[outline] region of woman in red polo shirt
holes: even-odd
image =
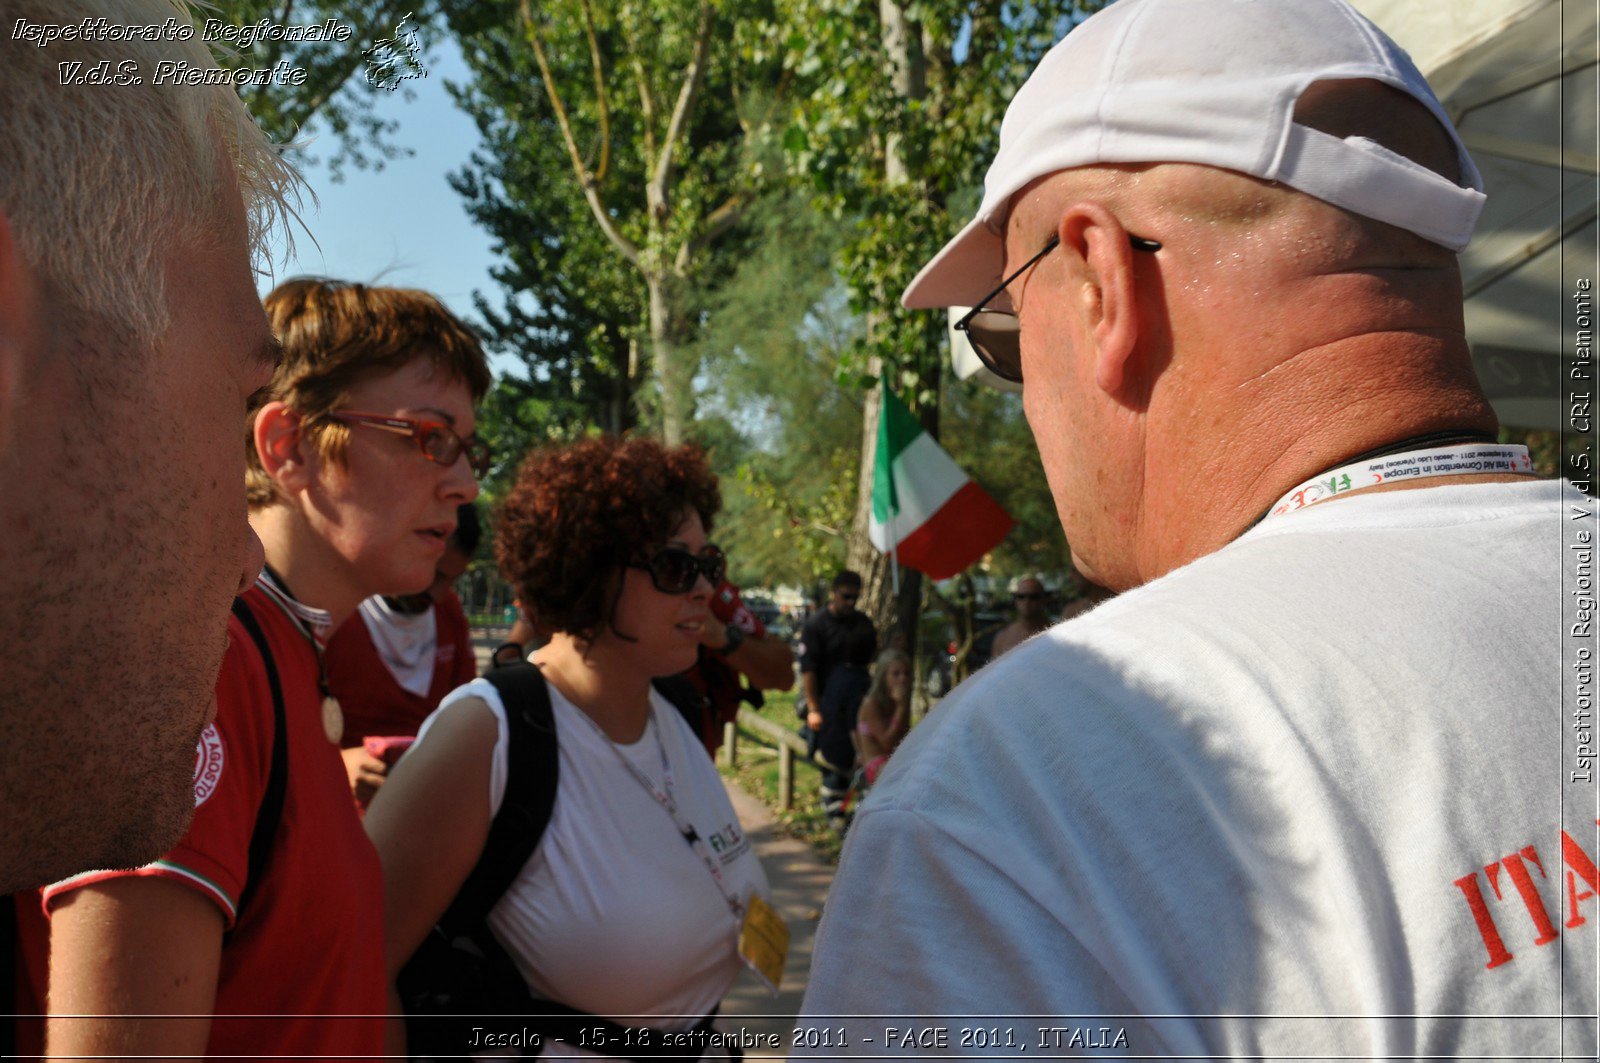
[[[352,804],[339,751],[342,722],[321,670],[321,639],[368,595],[418,593],[430,583],[460,506],[475,497],[482,450],[473,440],[473,406],[490,381],[477,340],[433,297],[421,292],[299,278],[279,286],[265,302],[284,353],[271,385],[256,402],[246,461],[250,518],[264,545],[267,569],[237,608],[217,689],[217,714],[197,750],[195,821],[176,848],[145,868],[80,875],[43,891],[50,922],[49,1055],[343,1057],[382,1054],[382,1019],[292,1018],[296,1016],[379,1015],[385,1010],[381,871]],[[128,682],[159,682],[155,676],[129,676]]]

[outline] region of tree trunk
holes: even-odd
[[[890,561],[873,546],[868,538],[882,397],[880,383],[868,391],[863,407],[861,461],[856,512],[847,550],[850,566],[864,575],[862,610],[872,616],[887,644],[891,624],[905,631],[909,648],[914,651],[921,594],[921,574],[901,567],[899,595],[895,595]],[[905,6],[895,0],[879,0],[882,42],[890,65],[891,84],[897,96],[905,100],[922,99],[926,94],[926,60],[921,46],[921,29],[907,18]],[[897,135],[886,142],[885,176],[892,187],[910,179]],[[868,316],[868,335],[878,330],[881,312]],[[881,366],[875,358],[868,370],[874,375],[881,374]],[[910,364],[920,364],[924,359],[913,356]],[[932,418],[937,438],[937,411]]]
[[[667,446],[678,446],[683,440],[689,411],[686,393],[688,383],[677,363],[675,309],[667,277],[647,276],[652,371],[659,387],[662,436]]]
[[[890,590],[891,575],[887,557],[874,546],[869,538],[879,419],[881,410],[881,384],[876,384],[866,393],[862,415],[862,438],[856,509],[847,543],[847,566],[863,576],[862,599],[857,607],[870,616],[881,633],[890,621],[894,605]],[[879,371],[878,359],[873,359],[869,369],[875,373]],[[868,328],[870,334],[874,329],[873,315],[869,315]]]

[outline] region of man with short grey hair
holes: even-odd
[[[257,295],[251,258],[296,180],[248,115],[232,87],[160,83],[154,75],[163,60],[215,68],[185,5],[167,0],[15,0],[0,22],[0,423],[0,807],[0,894],[92,868],[129,867],[154,859],[179,839],[192,815],[197,738],[212,716],[231,600],[254,581],[262,562],[261,545],[246,523],[240,452],[248,396],[269,381],[278,351]],[[96,85],[97,70],[118,80]]]
[[[1012,99],[978,216],[920,274],[904,295],[908,307],[978,306],[963,323],[990,369],[1023,384],[1023,402],[1078,570],[1121,596],[1024,644],[954,692],[901,749],[856,820],[820,929],[803,1023],[849,1044],[810,1055],[931,1054],[926,1028],[943,1026],[951,1053],[1403,1058],[1595,1055],[1596,903],[1595,783],[1568,786],[1561,689],[1562,523],[1577,491],[1533,476],[1525,448],[1501,445],[1465,345],[1457,252],[1469,241],[1483,198],[1474,164],[1408,56],[1342,0],[1121,0],[1075,28]]]

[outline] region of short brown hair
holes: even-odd
[[[671,536],[691,509],[709,533],[721,504],[720,491],[702,450],[692,445],[669,448],[654,439],[601,437],[531,452],[521,466],[516,483],[497,511],[496,550],[502,574],[513,585],[532,624],[546,632],[566,632],[589,642],[610,622],[623,565],[640,561]]]
[[[277,490],[261,465],[250,434],[256,412],[268,401],[284,401],[302,416],[308,438],[329,460],[342,461],[348,441],[348,426],[322,418],[343,405],[352,389],[368,379],[398,370],[418,359],[425,359],[437,371],[466,383],[476,403],[487,392],[491,379],[484,353],[475,335],[434,296],[419,290],[381,287],[304,276],[283,282],[263,300],[274,332],[282,346],[282,356],[270,385],[253,399],[246,425],[247,495],[252,509],[279,501]]]

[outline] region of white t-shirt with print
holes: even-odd
[[[847,1029],[849,1047],[808,1056],[983,1054],[996,1048],[961,1044],[955,1027],[998,1026],[1035,1052],[1157,1056],[1347,1058],[1596,1056],[1595,1022],[1554,1017],[1594,1015],[1600,910],[1595,780],[1570,778],[1577,768],[1571,669],[1579,643],[1563,622],[1563,602],[1594,557],[1562,546],[1577,493],[1551,482],[1443,486],[1334,500],[1264,523],[1225,548],[1030,640],[962,685],[907,739],[856,817],[819,931],[802,1025]],[[945,1052],[884,1039],[884,1027],[951,1027]],[[913,1022],[838,1015],[935,1016]]]
[[[688,1030],[717,1005],[744,969],[736,948],[740,925],[702,858],[680,833],[669,814],[621,762],[619,753],[664,792],[663,750],[673,776],[673,791],[680,813],[707,843],[722,871],[725,888],[742,903],[753,893],[769,898],[768,882],[709,756],[680,714],[652,687],[652,718],[639,742],[615,746],[561,693],[549,685],[559,750],[558,788],[550,821],[534,854],[489,916],[490,927],[516,963],[534,994],[626,1025]],[[504,707],[494,686],[481,678],[449,694],[439,710],[467,696],[482,699],[495,714],[499,730],[489,782],[490,813],[498,812],[507,786],[507,729]],[[569,1045],[551,1044],[545,1055],[585,1054]],[[417,739],[424,742],[437,711]]]

